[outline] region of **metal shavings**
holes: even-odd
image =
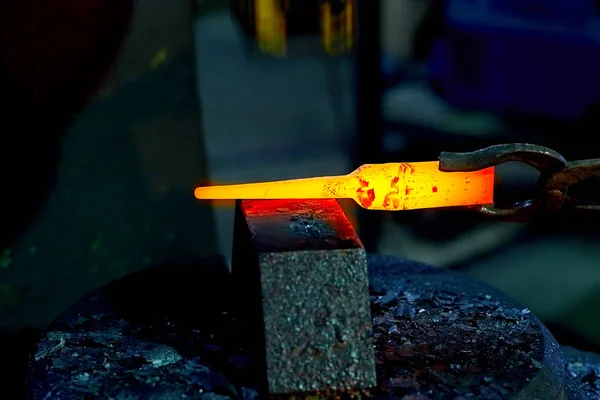
[[[396,267],[396,275],[371,276],[371,307],[376,353],[377,372],[379,388],[374,394],[377,398],[424,399],[466,398],[504,399],[519,394],[544,366],[542,335],[538,322],[527,309],[520,308],[492,290],[470,291],[469,286],[460,284],[437,271],[431,270],[436,276],[404,274],[400,267]],[[406,279],[396,279],[403,274]]]
[[[63,334],[60,332],[50,332],[47,336],[47,341],[43,341],[38,347],[38,351],[34,356],[34,360],[38,361],[42,359],[63,348],[66,342],[66,338],[68,337],[68,334]]]
[[[31,399],[57,398],[64,399],[94,398],[133,399],[201,399],[216,400],[227,398],[254,400],[256,396],[253,387],[257,386],[252,378],[255,365],[248,361],[250,352],[243,349],[238,336],[247,324],[226,312],[215,310],[215,303],[211,303],[212,311],[197,319],[195,315],[177,314],[185,308],[199,309],[194,303],[201,295],[190,290],[197,287],[197,279],[186,278],[183,282],[194,282],[190,289],[175,291],[168,295],[164,292],[171,287],[167,284],[161,293],[154,285],[166,285],[170,272],[156,277],[156,281],[146,278],[133,284],[148,288],[148,297],[132,296],[131,286],[118,282],[112,288],[88,298],[76,306],[75,311],[67,313],[57,321],[39,342],[28,371],[28,383]],[[161,294],[165,296],[163,301],[187,301],[162,308],[148,303],[156,296]],[[133,308],[131,313],[125,310],[138,300],[147,308]],[[196,268],[185,269],[192,276],[197,276]],[[115,309],[115,303],[120,304],[119,313]],[[118,291],[123,297],[114,297]]]
[[[574,380],[575,384],[583,390],[589,399],[600,399],[600,355],[584,352],[571,348],[565,348],[566,363],[565,366],[566,372],[570,378]]]
[[[299,215],[290,218],[290,222],[289,229],[303,234],[309,235],[313,235],[319,237],[327,236],[332,234],[331,230],[324,223],[320,221],[316,221],[309,216]]]
[[[187,359],[174,348],[164,344],[150,342],[128,335],[137,330],[123,321],[101,322],[91,317],[86,323],[86,329],[69,332],[50,331],[39,344],[35,359],[41,365],[45,362],[53,367],[47,371],[49,381],[52,385],[52,396],[63,398],[71,398],[77,395],[106,396],[114,398],[161,398],[158,394],[168,397],[175,393],[180,393],[190,399],[196,398],[218,400],[226,398],[239,397],[238,389],[221,374],[212,370],[197,359]],[[100,330],[89,330],[94,325]]]

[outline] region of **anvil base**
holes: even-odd
[[[193,268],[173,267],[143,271],[115,282],[82,300],[53,323],[38,344],[30,363],[28,383],[30,399],[78,399],[86,397],[146,399],[151,398],[177,398],[219,400],[227,398],[254,399],[263,397],[256,379],[257,362],[252,356],[255,346],[247,321],[235,313],[243,301],[233,292],[226,265],[218,260]],[[569,350],[566,359],[552,336],[528,311],[488,286],[458,274],[405,260],[374,255],[369,257],[369,266],[378,387],[362,396],[373,398],[401,398],[412,394],[414,399],[471,398],[499,399],[512,398],[557,399],[563,389],[567,399],[599,398],[600,393],[588,379],[600,373],[600,357]],[[326,396],[356,396],[353,392],[322,394]]]

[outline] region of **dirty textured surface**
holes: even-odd
[[[63,399],[73,399],[98,393],[105,397],[135,399],[162,398],[215,399],[227,398],[248,399],[264,397],[256,370],[261,364],[254,356],[255,344],[250,321],[239,316],[241,300],[228,295],[232,284],[225,265],[217,260],[202,268],[190,267],[153,269],[141,272],[111,284],[78,304],[51,326],[31,356],[29,389],[33,399],[42,399],[50,393]],[[478,398],[495,399],[516,398],[537,398],[551,399],[561,385],[565,367],[569,375],[566,386],[568,399],[583,400],[582,389],[593,399],[597,398],[598,356],[567,349],[566,363],[553,340],[529,313],[497,292],[468,278],[416,263],[389,257],[369,256],[369,270],[373,284],[371,295],[376,341],[378,388],[365,393],[322,391],[322,397],[352,397],[418,400],[445,398],[459,399]]]
[[[380,257],[370,263],[373,324],[378,370],[379,392],[383,395],[401,396],[420,393],[425,399],[472,397],[490,399],[501,399],[518,395],[530,399],[538,398],[545,399],[555,398],[562,386],[562,355],[557,344],[550,334],[528,310],[519,306],[497,291],[461,275],[448,273],[437,268],[421,266],[394,258]]]
[[[354,230],[336,200],[246,200],[238,202],[235,237],[237,241],[233,262],[233,276],[248,285],[248,297],[255,306],[250,312],[262,321],[256,321],[257,337],[263,340],[268,393],[280,393],[345,388],[369,388],[376,384],[369,306],[367,266],[366,254]]]
[[[252,234],[253,245],[257,253],[283,253],[291,251],[322,251],[352,249],[361,249],[362,245],[355,231],[336,200],[331,199],[313,200],[297,200],[245,200],[241,202],[241,210],[246,217],[247,224]]]
[[[39,344],[31,359],[28,381],[29,393],[33,399],[55,398],[66,399],[80,399],[86,396],[119,399],[211,399],[230,398],[253,399],[256,395],[254,389],[246,388],[247,378],[252,376],[252,363],[242,339],[244,335],[243,324],[228,312],[233,299],[225,294],[228,283],[228,270],[225,262],[214,261],[192,267],[168,267],[143,271],[115,282],[79,303],[52,325]]]
[[[563,350],[565,358],[565,365],[567,376],[571,381],[572,385],[581,391],[580,398],[596,399],[600,399],[600,355],[587,352],[583,352],[571,347],[564,347]],[[577,399],[580,397],[570,396],[569,399]]]

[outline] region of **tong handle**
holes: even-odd
[[[587,202],[569,197],[568,190],[573,185],[584,182],[600,184],[600,159],[592,159],[569,162],[561,155],[555,151],[546,147],[533,144],[521,143],[495,145],[475,151],[463,153],[442,152],[439,157],[439,170],[446,172],[475,171],[513,161],[525,163],[537,169],[541,173],[536,186],[536,195],[533,199],[529,199],[512,205],[508,207],[499,207],[495,205],[486,205],[469,207],[490,218],[503,221],[526,222],[537,218],[541,216],[567,212],[582,212],[600,215],[600,203]]]

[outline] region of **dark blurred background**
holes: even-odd
[[[193,201],[193,185],[209,180],[217,183],[288,178],[348,173],[363,162],[435,160],[440,151],[469,151],[494,143],[528,142],[549,146],[570,159],[600,157],[595,141],[600,125],[600,10],[597,1],[401,0],[368,1],[369,9],[359,14],[359,53],[335,57],[311,50],[281,58],[261,55],[248,40],[224,0],[170,1],[145,0],[137,2],[98,0],[78,7],[75,2],[31,0],[1,4],[0,14],[2,30],[0,77],[2,152],[2,253],[0,257],[0,319],[6,352],[15,339],[26,343],[30,332],[43,328],[64,309],[86,293],[114,279],[151,265],[193,265],[199,258],[216,253],[231,257],[233,206],[208,207]],[[600,251],[596,226],[585,221],[520,224],[490,222],[465,211],[360,212],[350,203],[346,207],[368,249],[462,271],[504,290],[550,325],[560,340],[588,349],[600,347]],[[529,197],[538,174],[530,168],[511,164],[500,167],[499,202],[511,202]],[[311,38],[300,48],[319,48],[319,38]]]

